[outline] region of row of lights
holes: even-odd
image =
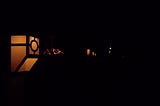
[[[93,50],[92,53],[90,49],[87,49],[87,56],[96,56],[96,54]]]
[[[55,55],[64,54],[64,52],[59,49],[53,49],[55,48],[49,50],[49,48],[48,50],[47,48],[43,54],[43,55],[47,55],[45,54],[50,55]],[[86,52],[87,56],[97,56],[97,53],[96,52],[91,50],[92,49],[86,49]],[[110,47],[108,51],[109,56],[111,53],[112,48]]]
[[[93,51],[90,50],[92,49],[87,49],[86,52],[87,56],[96,56],[97,54]],[[110,55],[111,55],[112,48],[110,46],[108,51],[107,49],[107,54]]]
[[[54,48],[52,49],[46,49],[44,53],[42,54],[45,55],[55,55],[64,54],[63,51],[59,50],[61,49],[56,49]]]

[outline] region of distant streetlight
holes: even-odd
[[[94,52],[92,52],[92,56],[96,56],[96,53]]]
[[[89,57],[90,53],[90,49],[87,49],[87,54]]]

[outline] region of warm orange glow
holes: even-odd
[[[33,39],[34,41],[34,37],[30,36],[29,37],[29,42],[30,44]]]
[[[90,55],[90,49],[87,49],[87,55]]]
[[[92,52],[92,56],[96,56],[96,53],[94,52]]]
[[[94,52],[92,52],[92,56],[94,56]]]
[[[29,44],[31,44],[31,47],[29,47],[29,54],[34,54],[34,51],[33,50],[37,50],[35,53],[37,55],[39,54],[39,47],[38,47],[39,46],[39,39],[37,38],[34,39],[34,37],[31,36],[29,36]],[[33,41],[33,40],[35,40],[36,42]],[[32,49],[31,48],[32,47]],[[33,41],[33,42],[32,42]],[[36,42],[37,42],[37,43]],[[38,44],[38,45],[37,45]],[[33,50],[32,50],[33,49]]]
[[[38,59],[39,58],[27,58],[23,65],[21,67],[18,72],[29,71],[30,71],[33,66]]]
[[[36,42],[32,42],[31,47],[32,47],[34,51],[35,50],[39,47],[38,46]]]
[[[29,54],[34,54],[34,50],[33,52],[32,50],[29,46]]]
[[[26,46],[11,46],[11,72],[14,72],[15,71],[17,67],[26,55]]]
[[[94,52],[92,52],[92,56],[96,56],[96,53]]]
[[[32,40],[34,40],[34,37],[33,36],[29,36],[29,42],[30,44]],[[37,38],[35,38],[35,39],[37,42],[39,46],[39,39]]]
[[[35,39],[37,42],[39,46],[39,38],[35,38]]]
[[[23,35],[14,36],[16,35],[12,36],[11,37],[11,44],[26,44],[26,37],[27,36]]]
[[[18,71],[18,72],[29,71],[30,71],[30,70],[34,64],[38,59],[39,58],[31,58],[25,57],[26,55],[26,49],[29,48],[29,54],[37,54],[38,56],[39,52],[39,39],[37,38],[35,38],[31,36],[29,36],[29,42],[30,46],[28,45],[25,46],[21,45],[16,45],[18,46],[12,45],[11,48],[11,72],[15,72],[17,68],[19,68],[18,66],[21,65],[20,68]],[[28,43],[26,41],[26,35],[12,35],[11,38],[11,44],[24,44]],[[22,63],[23,61],[21,60],[23,60],[26,62]],[[22,65],[20,64],[21,62],[22,64]]]
[[[29,54],[34,54],[34,51],[32,51],[32,50],[29,46]],[[39,55],[39,48],[35,53],[37,55]]]

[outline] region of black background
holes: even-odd
[[[121,32],[123,31],[112,34],[111,32],[104,31],[106,32],[97,31],[93,32],[89,31],[77,32],[58,32],[51,31],[45,32],[39,31],[39,34],[42,40],[41,41],[41,46],[43,51],[47,48],[51,48],[53,47],[60,48],[65,51],[66,51],[66,58],[67,58],[71,59],[66,61],[72,64],[72,60],[78,62],[80,57],[79,50],[85,48],[89,47],[94,48],[94,47],[99,48],[99,53],[103,52],[105,49],[106,40],[108,43],[108,41],[112,43],[112,46],[114,50],[114,54],[112,60],[113,61],[109,68],[104,67],[99,69],[100,65],[96,65],[98,66],[94,72],[93,71],[94,76],[96,74],[97,79],[92,77],[91,81],[88,73],[84,76],[85,80],[82,80],[83,84],[82,89],[87,83],[88,88],[88,91],[87,91],[83,91],[84,95],[88,95],[89,90],[89,95],[96,95],[96,100],[98,105],[99,103],[100,102],[105,101],[106,97],[111,98],[107,100],[106,101],[113,104],[118,103],[118,104],[123,103],[127,104],[133,101],[128,97],[132,98],[131,95],[135,95],[139,92],[135,93],[135,92],[139,90],[136,83],[139,80],[133,80],[137,78],[134,77],[140,78],[140,70],[142,70],[143,62],[144,57],[142,44],[141,39],[136,36],[134,36],[135,33],[131,33],[133,31]],[[13,33],[19,33],[24,34],[29,32],[5,32],[0,34],[2,35],[1,42],[1,55],[1,77],[1,82],[3,87],[1,87],[2,94],[4,101],[8,102],[7,101],[6,91],[8,78],[10,78],[10,34]],[[126,64],[120,68],[119,67],[119,59],[123,55],[127,56],[127,64]],[[73,79],[77,80],[76,75],[80,74],[73,71],[69,71],[68,74],[69,76],[72,72],[71,76],[75,76],[76,77],[71,77],[69,78]],[[104,75],[106,70],[109,69],[110,71],[114,71],[114,73],[106,73],[111,75],[112,76]],[[93,92],[92,94],[90,88],[94,86],[95,87],[93,90],[94,94]],[[56,41],[52,44],[51,40],[52,38]],[[71,51],[77,51],[72,55]],[[67,68],[73,70],[71,66]],[[124,71],[125,68],[125,70],[124,74],[119,71]],[[84,71],[79,75],[84,75]],[[78,76],[78,78],[82,79],[82,76]],[[88,68],[85,66],[83,66],[83,69]],[[129,33],[133,36],[128,36]],[[118,36],[118,35],[122,35],[123,36]]]
[[[7,103],[7,88],[8,80],[11,76],[10,71],[10,37],[11,33],[18,33],[23,34],[33,32],[39,32],[42,37],[43,44],[42,49],[43,51],[47,47],[51,48],[52,46],[50,40],[51,36],[55,36],[55,42],[56,42],[53,46],[64,49],[69,54],[65,57],[72,57],[74,61],[74,57],[78,57],[79,48],[89,47],[93,47],[100,48],[101,54],[105,47],[106,40],[109,40],[111,42],[114,49],[114,57],[113,62],[110,66],[110,70],[115,71],[115,73],[109,75],[113,76],[107,76],[107,81],[104,70],[104,66],[100,71],[103,73],[98,73],[99,79],[95,81],[95,78],[92,82],[90,86],[93,86],[93,82],[96,82],[96,101],[98,105],[101,104],[111,104],[115,106],[120,105],[137,105],[139,101],[142,104],[148,100],[148,95],[150,94],[147,90],[148,83],[153,83],[149,80],[145,80],[148,78],[146,69],[143,62],[147,60],[145,54],[144,48],[147,48],[146,41],[147,35],[149,35],[147,25],[149,24],[146,18],[142,16],[143,11],[137,12],[130,11],[126,7],[124,14],[122,10],[110,8],[115,12],[108,13],[101,11],[98,15],[94,12],[92,13],[88,11],[85,16],[78,14],[71,18],[67,17],[70,13],[60,16],[53,13],[56,18],[49,16],[44,15],[46,14],[40,12],[35,15],[36,11],[32,14],[25,14],[19,16],[24,17],[28,20],[19,21],[20,17],[14,17],[10,20],[10,16],[19,15],[14,12],[8,16],[6,23],[4,23],[0,33],[0,65],[1,69],[0,71],[1,85],[0,89],[1,89],[2,98],[0,103],[5,104]],[[122,69],[127,66],[126,71],[128,73],[122,74],[116,72],[122,71],[117,67],[119,58],[123,54],[127,56],[127,64],[120,69]],[[77,54],[74,56],[69,53],[73,50],[77,51]],[[41,20],[40,16],[44,16],[43,21]],[[107,17],[103,17],[106,15],[107,13]],[[95,93],[91,93],[92,95]],[[86,79],[87,81],[87,74]]]

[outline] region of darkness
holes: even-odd
[[[10,34],[26,34],[26,32],[9,32],[1,33],[1,35],[7,36],[1,39],[1,44],[6,46],[0,46],[0,49],[5,51],[0,54],[1,58],[5,57],[5,61],[1,60],[1,65],[2,69],[0,73],[1,83],[2,98],[2,102],[6,103],[10,106],[10,105],[23,106],[46,105],[44,106],[53,105],[62,105],[67,104],[77,106],[101,106],[101,104],[111,103],[112,105],[116,105],[117,101],[122,103],[127,101],[127,92],[129,92],[128,83],[131,83],[130,80],[138,70],[142,68],[141,64],[143,61],[143,54],[142,45],[140,45],[141,38],[137,38],[134,34],[129,31],[125,33],[120,31],[116,33],[102,32],[93,32],[95,31],[87,32],[52,32],[38,32],[38,36],[40,37],[40,48],[42,53],[48,48],[58,48],[64,51],[64,55],[56,56],[46,56],[40,55],[39,59],[30,72],[26,73],[10,73]],[[96,50],[97,56],[95,57],[88,57],[84,55],[87,48],[92,48],[90,49]],[[106,50],[110,45],[113,49],[111,55],[109,56],[105,54]],[[17,83],[17,85],[12,87],[13,83]],[[130,32],[131,36],[127,36],[128,32]],[[115,36],[115,34],[119,34],[123,36]],[[121,83],[123,85],[118,85]],[[120,92],[122,90],[123,94]],[[140,68],[137,70],[135,69]]]

